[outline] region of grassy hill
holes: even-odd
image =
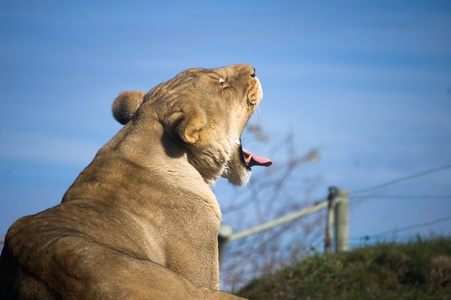
[[[277,272],[252,281],[238,292],[240,296],[255,300],[263,299],[267,300],[274,299],[280,300],[299,299],[357,300],[384,299],[408,300],[415,299],[451,299],[451,238],[437,238],[432,240],[410,242],[405,244],[383,243],[374,246],[355,249],[351,252],[327,255],[319,254],[309,257],[294,265]]]

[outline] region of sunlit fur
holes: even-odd
[[[113,116],[125,126],[102,148],[65,194],[61,204],[44,212],[19,219],[8,232],[0,261],[0,299],[240,299],[219,291],[219,275],[217,238],[221,217],[219,206],[210,187],[221,175],[234,184],[244,184],[249,180],[250,170],[242,163],[240,137],[249,118],[262,99],[261,87],[251,65],[234,65],[216,69],[192,69],[184,71],[172,79],[159,85],[145,94],[139,91],[122,93],[113,104]]]

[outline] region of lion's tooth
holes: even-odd
[[[246,159],[245,160],[247,164],[249,164],[252,158],[252,155],[248,155],[250,156]]]

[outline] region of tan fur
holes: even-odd
[[[250,176],[250,169],[244,165],[241,150],[240,136],[248,120],[262,99],[261,87],[251,65],[233,65],[228,67],[208,70],[202,69],[190,69],[182,72],[172,79],[157,86],[146,94],[139,92],[123,92],[113,103],[113,116],[125,125],[97,154],[93,161],[79,176],[66,193],[61,204],[44,212],[19,219],[9,230],[0,261],[0,299],[240,299],[219,290],[219,274],[217,237],[221,216],[219,206],[210,187],[221,175],[234,184],[245,184]]]

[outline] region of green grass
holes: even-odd
[[[274,299],[282,300],[289,299],[308,299],[349,300],[394,299],[398,300],[409,299],[425,300],[430,299],[451,299],[451,238],[436,238],[432,240],[411,242],[405,244],[387,243],[382,243],[369,247],[359,248],[347,253],[331,254],[319,254],[308,257],[296,264],[274,273],[252,281],[238,292],[237,295],[254,300],[263,299],[267,300]]]

